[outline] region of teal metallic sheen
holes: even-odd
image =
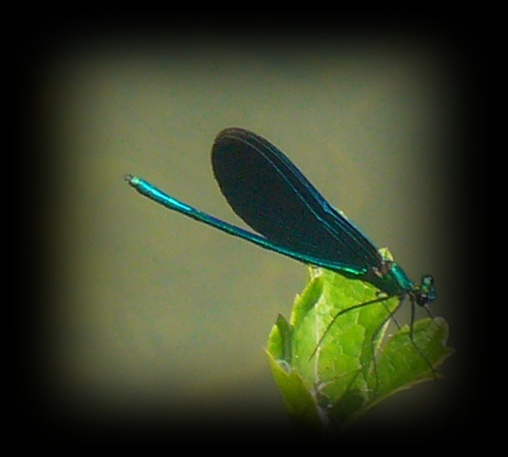
[[[372,284],[389,296],[398,296],[402,299],[406,296],[410,297],[413,303],[423,306],[436,299],[436,293],[433,280],[430,275],[426,275],[422,278],[422,282],[419,286],[410,280],[403,269],[393,261],[383,260],[380,268],[359,268],[353,265],[328,261],[322,258],[309,255],[289,249],[273,242],[267,238],[221,220],[186,204],[170,196],[144,179],[128,174],[124,179],[142,195],[158,203],[167,208],[178,212],[198,221],[216,228],[228,234],[248,241],[265,249],[287,256],[303,263],[321,267],[341,274],[349,278],[363,280]]]

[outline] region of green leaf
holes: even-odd
[[[377,362],[377,371],[379,384],[373,404],[400,390],[408,388],[418,383],[434,379],[439,374],[432,371],[431,366],[435,369],[449,356],[455,351],[445,345],[448,335],[448,326],[445,320],[441,318],[425,318],[414,323],[413,330],[413,342],[410,337],[410,329],[407,325],[401,328],[397,333],[390,337],[382,351]]]
[[[447,323],[441,318],[426,318],[415,322],[412,331],[406,326],[397,329],[393,335],[386,336],[391,317],[399,305],[399,297],[391,297],[383,300],[378,289],[371,284],[324,270],[312,268],[310,281],[302,294],[296,297],[289,322],[280,315],[269,336],[267,347],[267,353],[274,376],[292,420],[299,427],[306,426],[313,431],[341,430],[353,423],[362,414],[383,399],[423,381],[435,379],[436,369],[454,350],[446,346],[448,331]]]

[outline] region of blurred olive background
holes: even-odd
[[[87,34],[51,47],[41,60],[37,92],[37,115],[46,191],[41,213],[45,306],[39,310],[38,332],[31,341],[40,353],[37,375],[47,408],[63,421],[87,418],[93,424],[121,420],[139,424],[162,416],[167,424],[211,418],[214,424],[269,417],[270,423],[284,431],[291,427],[262,349],[278,313],[289,315],[294,296],[303,290],[308,277],[305,266],[226,235],[159,206],[140,196],[122,180],[127,172],[145,178],[178,199],[218,217],[243,226],[229,208],[214,181],[210,164],[210,151],[214,136],[224,127],[241,126],[262,135],[285,152],[331,203],[342,210],[380,247],[387,246],[416,282],[424,272],[435,275],[439,296],[432,313],[448,318],[452,333],[451,344],[456,346],[461,332],[454,300],[454,236],[450,227],[457,170],[450,165],[457,126],[457,84],[448,49],[420,34],[339,34],[315,39],[277,36],[259,41],[243,35],[185,34]],[[402,393],[372,413],[371,419],[379,424],[406,423],[451,408],[446,399],[456,384],[453,357],[444,369],[450,380],[426,384]]]

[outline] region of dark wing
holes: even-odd
[[[360,270],[381,266],[382,260],[377,250],[370,240],[347,219],[333,208],[287,157],[280,150],[263,138],[247,130],[239,128],[229,128],[219,133],[214,142],[212,150],[212,164],[215,177],[223,194],[236,214],[257,232],[286,249],[329,262],[335,262]]]

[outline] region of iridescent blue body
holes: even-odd
[[[141,194],[169,209],[173,210],[232,235],[302,262],[337,272],[347,277],[367,281],[389,296],[408,297],[413,305],[425,306],[437,298],[433,278],[429,275],[424,275],[420,284],[412,282],[399,265],[383,256],[369,239],[342,214],[332,207],[328,202],[280,150],[259,135],[241,128],[230,128],[218,133],[212,149],[212,163],[215,177],[224,196],[236,214],[258,233],[251,232],[221,220],[177,200],[139,177],[127,175],[125,180]]]

